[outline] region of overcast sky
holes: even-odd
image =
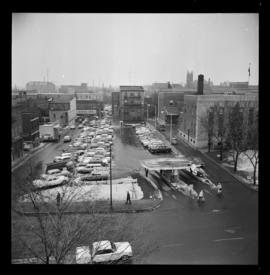
[[[248,81],[248,65],[251,63],[251,71],[250,84],[258,85],[258,14],[68,14],[14,13],[12,17],[12,86],[24,87],[28,81],[42,81],[47,78],[47,68],[48,70],[49,81],[53,81],[56,85],[79,85],[83,82],[98,85],[139,85],[170,81],[174,83],[186,82],[186,70],[193,70],[195,79],[200,72],[205,75],[206,79],[210,78],[215,84],[225,81]]]

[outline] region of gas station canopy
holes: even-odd
[[[149,170],[165,170],[182,169],[190,167],[190,161],[184,158],[159,158],[155,159],[151,159],[143,160],[141,162],[142,167],[143,167]]]

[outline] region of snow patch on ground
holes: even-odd
[[[253,172],[253,167],[250,160],[249,159],[244,153],[241,153],[239,156],[237,168],[237,170],[251,172]],[[246,152],[249,156],[252,156],[254,153],[254,151],[252,150],[250,150]],[[230,156],[226,159],[232,162],[233,158],[234,157]],[[259,164],[257,164],[257,174],[259,169]],[[252,159],[253,163],[255,161],[254,158]]]
[[[58,191],[63,199],[64,200],[70,200],[72,197],[72,201],[77,202],[87,201],[110,200],[110,184],[93,184],[95,185],[71,186],[67,186],[59,187],[42,191],[41,192],[45,202],[46,201],[56,200],[57,195]],[[119,184],[112,184],[112,200],[126,200],[127,195],[127,191],[129,191],[132,200],[138,200],[143,198],[143,193],[141,187],[136,183],[132,183],[131,181],[127,181],[127,182]],[[27,197],[22,201],[29,201]]]

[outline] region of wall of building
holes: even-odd
[[[112,92],[112,113],[113,117],[119,117],[120,113],[120,92]]]
[[[39,93],[55,93],[57,91],[56,87],[53,83],[49,82],[35,81],[31,81],[33,82],[28,82],[26,85],[26,90],[35,90]]]
[[[140,122],[145,120],[144,113],[144,91],[142,87],[140,86],[120,86],[120,113],[121,111],[120,119],[124,121],[125,122]]]
[[[221,109],[224,117],[224,125],[226,125],[226,121],[228,121],[229,114],[231,109],[238,102],[240,103],[240,107],[243,108],[244,121],[246,122],[249,115],[250,109],[254,109],[254,117],[258,110],[258,96],[246,94],[246,95],[221,95],[186,95],[184,98],[184,106],[183,121],[179,128],[179,135],[182,139],[186,140],[189,144],[198,148],[206,148],[208,145],[208,135],[207,130],[202,124],[201,120],[207,118],[209,109],[214,106],[218,106],[218,113]],[[216,113],[214,116],[214,127],[217,127],[218,119]]]
[[[75,123],[76,114],[77,114],[76,102],[76,98],[74,97],[70,102],[70,107],[68,113],[68,123],[71,124]]]
[[[64,127],[68,125],[68,111],[64,111],[50,110],[49,112],[50,122],[58,122],[61,127]]]

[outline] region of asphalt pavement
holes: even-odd
[[[152,239],[156,241],[159,246],[159,250],[151,254],[145,261],[150,264],[258,264],[258,193],[246,188],[233,177],[213,162],[207,159],[199,152],[180,141],[175,147],[186,157],[199,157],[206,163],[206,171],[211,179],[214,183],[221,182],[223,187],[223,195],[220,199],[207,185],[195,181],[192,178],[188,179],[188,183],[193,183],[196,191],[203,189],[205,194],[206,200],[205,204],[200,204],[176,191],[169,189],[159,178],[152,174],[163,194],[164,199],[159,209],[151,213],[145,213],[138,216],[136,223],[141,224],[145,222],[151,223],[152,227],[151,233],[145,236],[145,241]]]
[[[150,264],[258,264],[258,193],[244,187],[230,175],[213,162],[203,157],[201,153],[182,142],[175,146],[186,157],[199,157],[206,163],[206,171],[213,182],[221,182],[223,187],[223,196],[220,198],[206,185],[187,177],[188,182],[193,184],[196,191],[203,189],[206,197],[206,202],[200,205],[195,201],[170,188],[153,173],[150,173],[151,178],[162,192],[163,200],[159,208],[151,212],[134,214],[134,227],[146,224],[151,227],[151,231],[144,234],[145,243],[152,239],[160,248],[150,254],[145,261]],[[117,121],[114,125],[116,130],[114,139],[113,152],[113,178],[130,175],[141,170],[140,160],[169,156],[173,154],[152,155],[142,146],[136,136],[133,128],[120,128]],[[43,164],[50,162],[69,144],[60,143],[52,144],[44,150],[33,156],[30,161],[36,163],[42,160]],[[28,164],[26,163],[13,172],[18,176],[22,176]],[[78,130],[74,130],[74,136],[78,135]]]

